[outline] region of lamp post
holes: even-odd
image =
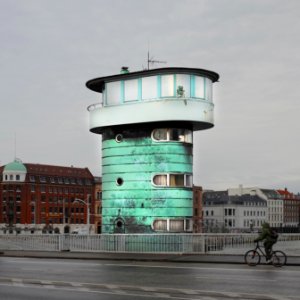
[[[87,206],[87,222],[88,230],[88,234],[90,234],[90,208],[88,200],[86,201],[83,200],[78,198],[75,198],[74,202],[77,202],[75,201],[83,203]]]

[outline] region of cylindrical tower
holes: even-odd
[[[88,88],[102,94],[102,102],[88,106],[90,117],[90,131],[102,135],[102,233],[140,233],[163,232],[192,232],[192,220],[193,210],[192,179],[193,161],[192,154],[193,138],[193,131],[207,129],[213,126],[212,84],[220,78],[217,73],[201,69],[181,68],[163,68],[129,73],[127,69],[123,68],[121,74],[93,79],[86,83]]]

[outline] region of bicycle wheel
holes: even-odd
[[[284,252],[280,251],[274,251],[272,255],[272,264],[276,267],[280,267],[286,264],[287,258],[286,254]]]
[[[260,258],[261,260],[260,254],[255,250],[250,250],[246,252],[244,256],[245,263],[246,263],[250,266],[255,266],[260,263]]]

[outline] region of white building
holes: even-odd
[[[219,191],[217,192],[213,191],[211,192],[204,192],[203,199],[203,216],[205,231],[210,232],[226,231],[233,232],[247,232],[259,229],[263,223],[267,220],[267,201],[264,199],[256,195],[245,194],[239,195],[229,195],[229,191]]]
[[[257,196],[267,201],[267,216],[266,220],[270,225],[272,227],[282,227],[284,220],[284,202],[280,194],[276,190],[255,188],[257,187],[246,188],[241,185],[237,188],[232,188],[228,189],[228,195],[231,196],[235,195],[237,196],[246,195],[248,194],[253,196]]]

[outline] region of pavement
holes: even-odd
[[[120,252],[116,253],[105,252],[101,253],[95,252],[85,252],[55,251],[20,251],[9,250],[0,252],[0,257],[18,257],[41,258],[66,259],[76,259],[99,260],[131,261],[161,261],[166,262],[199,263],[245,264],[243,255],[229,254],[171,254],[159,253],[155,254],[151,253],[124,253]],[[300,266],[300,256],[288,256],[287,261],[287,265],[294,266]],[[264,259],[263,257],[261,263],[265,263]]]

